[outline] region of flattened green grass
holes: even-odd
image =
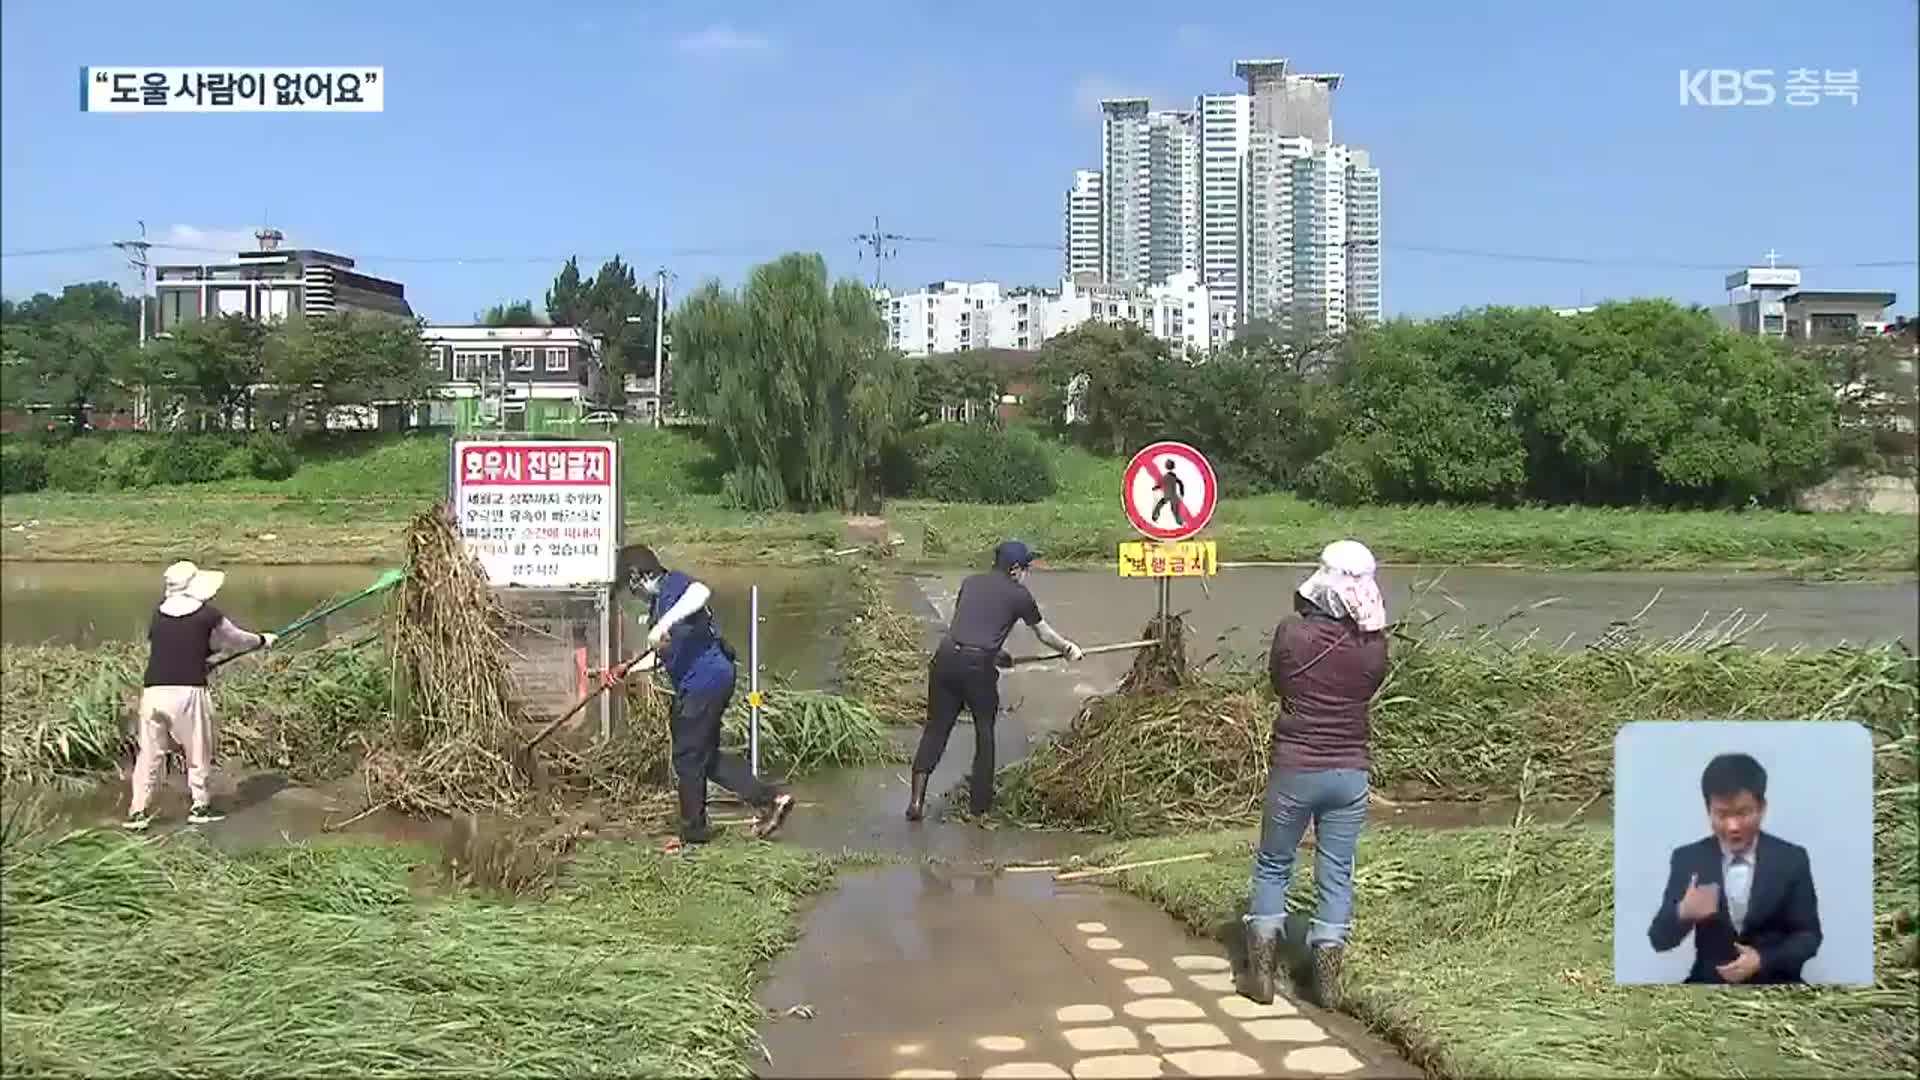
[[[1872,990],[1753,988],[1734,993],[1675,987],[1615,987],[1612,981],[1611,832],[1603,826],[1438,830],[1374,827],[1363,838],[1356,871],[1358,906],[1348,957],[1350,1009],[1435,1077],[1815,1077],[1912,1076],[1920,1065],[1920,976],[1900,960],[1898,943],[1884,934],[1879,946],[1880,987]],[[1160,906],[1209,936],[1244,910],[1255,833],[1240,830],[1126,842],[1094,854],[1105,864],[1203,852],[1215,858],[1116,873],[1113,883]],[[1911,857],[1900,856],[1909,875],[1902,881],[1884,852],[1880,868],[1882,900],[1912,895]],[[1311,910],[1311,858],[1306,858],[1291,899],[1295,910]]]
[[[230,856],[178,838],[153,843],[84,832],[57,840],[8,838],[1,888],[0,1070],[8,1075],[749,1076],[759,1011],[751,996],[755,968],[789,943],[800,899],[831,880],[830,859],[777,845],[723,842],[690,858],[666,858],[635,846],[603,843],[583,849],[558,893],[545,901],[509,901],[467,894],[423,898],[409,888],[409,869],[435,853],[369,845],[325,844]]]
[[[1917,569],[1920,554],[1911,519],[1901,515],[1695,512],[1597,508],[1377,507],[1337,511],[1282,494],[1223,500],[1209,533],[1228,560],[1292,562],[1311,559],[1326,542],[1346,536],[1362,536],[1384,562],[1449,565],[1473,563],[1568,569],[1771,569],[1835,578]],[[403,521],[445,492],[448,440],[425,434],[398,438],[351,439],[305,447],[300,469],[286,481],[240,480],[136,492],[81,494],[46,492],[6,498],[0,557],[25,560],[166,560],[188,547],[205,561],[268,563],[383,561],[398,554]],[[715,563],[813,560],[838,545],[839,514],[747,513],[726,506],[710,454],[685,432],[630,429],[620,431],[629,534],[652,543],[669,537],[675,553]],[[1059,489],[1053,498],[1031,505],[1000,507],[896,501],[887,510],[892,521],[926,532],[925,558],[933,562],[979,564],[1005,536],[1023,536],[1055,563],[1107,562],[1119,541],[1133,539],[1117,504],[1122,462],[1050,442]],[[31,521],[39,524],[18,534],[10,526]]]

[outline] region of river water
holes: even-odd
[[[154,605],[160,600],[162,565],[103,563],[30,563],[0,562],[0,639],[9,644],[68,644],[84,646],[110,640],[143,640]],[[766,674],[790,675],[803,684],[817,685],[829,671],[836,654],[828,630],[841,622],[848,597],[836,570],[721,570],[701,575],[714,591],[714,606],[722,628],[742,653],[747,650],[751,587],[760,587],[762,663]],[[380,568],[361,565],[309,565],[305,566],[241,566],[231,570],[216,605],[248,629],[283,627],[327,602],[365,589],[379,577]],[[301,637],[308,645],[379,614],[383,604],[375,598],[331,616]]]
[[[1789,647],[1902,640],[1913,646],[1920,617],[1920,576],[1858,582],[1804,582],[1768,573],[1580,572],[1479,568],[1386,568],[1380,577],[1391,618],[1418,622],[1433,618],[1433,629],[1475,634],[1488,627],[1508,642],[1531,636],[1537,645],[1585,644],[1643,611],[1647,635],[1657,638],[1739,631],[1747,644]],[[1230,568],[1201,586],[1200,579],[1179,580],[1173,584],[1172,607],[1187,614],[1189,657],[1197,661],[1216,649],[1241,656],[1264,648],[1278,620],[1291,611],[1291,592],[1309,573],[1305,568]],[[1031,583],[1035,596],[1054,625],[1083,645],[1132,639],[1154,614],[1157,591],[1149,581],[1118,579],[1114,571],[1066,570],[1035,573]],[[928,575],[923,584],[936,609],[948,614],[964,571]],[[1033,642],[1016,630],[1016,652],[1028,651]]]

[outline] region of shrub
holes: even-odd
[[[102,465],[106,446],[99,439],[68,439],[47,454],[47,486],[56,490],[70,492],[87,492],[101,490]]]
[[[103,439],[97,486],[98,490],[123,490],[144,488],[152,485],[155,461],[161,448],[157,442],[137,437],[109,437]]]
[[[47,449],[39,444],[10,441],[0,448],[0,494],[14,494],[41,490],[48,484]]]
[[[148,486],[200,483],[221,479],[228,454],[235,444],[227,438],[213,435],[177,435],[156,440],[159,444],[153,449],[146,478]]]
[[[288,479],[297,471],[299,462],[292,441],[283,434],[275,432],[256,432],[248,441],[245,448],[250,458],[248,470],[254,478],[275,481]]]
[[[1058,486],[1051,459],[1040,439],[1028,431],[977,424],[938,424],[922,429],[908,439],[907,450],[912,462],[912,480],[908,490],[913,497],[943,502],[1004,504],[1040,501],[1055,494]]]

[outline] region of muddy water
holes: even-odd
[[[1507,641],[1533,635],[1537,643],[1590,643],[1616,621],[1629,620],[1653,601],[1644,618],[1650,635],[1669,637],[1719,625],[1754,624],[1742,640],[1757,645],[1824,645],[1901,640],[1914,645],[1920,613],[1920,578],[1909,576],[1872,582],[1804,583],[1765,574],[1603,573],[1489,569],[1418,569],[1386,568],[1381,581],[1393,619],[1436,617],[1435,627],[1471,632],[1490,625]],[[1308,571],[1296,568],[1232,568],[1202,586],[1197,579],[1173,584],[1173,608],[1187,612],[1189,658],[1198,661],[1217,649],[1240,656],[1263,650],[1278,619],[1290,611],[1291,593]],[[1147,582],[1119,581],[1111,571],[1037,571],[1032,588],[1052,623],[1083,645],[1132,638],[1154,613],[1155,589]],[[926,593],[941,611],[948,612],[963,572],[949,572],[925,579]],[[1015,644],[1021,652],[1034,643],[1017,631]]]
[[[0,562],[0,639],[9,644],[94,644],[104,640],[143,640],[153,605],[159,600],[161,565],[97,563],[62,564]],[[837,627],[847,597],[834,570],[719,571],[703,577],[714,590],[714,604],[722,625],[744,655],[747,645],[751,586],[761,589],[762,663],[767,673],[790,675],[805,685],[822,682],[834,658],[830,632]],[[363,590],[380,575],[376,567],[315,565],[311,566],[244,566],[231,571],[217,604],[243,626],[269,628],[287,625],[325,602]],[[301,637],[308,644],[378,614],[382,604],[372,599],[331,616]]]

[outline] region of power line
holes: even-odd
[[[897,241],[918,239],[899,234],[882,231],[879,216],[875,215],[873,231],[857,234],[854,239],[856,243],[862,245],[861,258],[865,257],[867,248],[870,248],[874,262],[874,275],[873,286],[877,289],[881,283],[883,259],[897,257],[899,249],[895,245]]]
[[[502,265],[509,264],[559,264],[570,258],[604,261],[616,257],[652,260],[698,258],[766,258],[773,251],[718,248],[630,249],[625,252],[545,254],[413,254],[367,253],[354,255],[357,262],[418,265],[435,264]],[[1607,258],[1410,243],[1380,243],[1379,247],[1392,252],[1505,262],[1634,269],[1661,269],[1718,272],[1741,265],[1744,260],[1699,261],[1646,258]],[[1065,248],[1059,241],[993,240],[914,235],[883,231],[877,217],[872,231],[857,233],[854,239],[862,248],[862,260],[870,254],[875,258],[877,283],[882,261],[898,257],[900,244],[981,249],[1058,252]],[[114,243],[96,243],[0,252],[6,260],[114,250]],[[1914,258],[1798,264],[1799,269],[1894,269],[1920,266]],[[171,251],[232,255],[229,249],[153,241],[151,248]]]

